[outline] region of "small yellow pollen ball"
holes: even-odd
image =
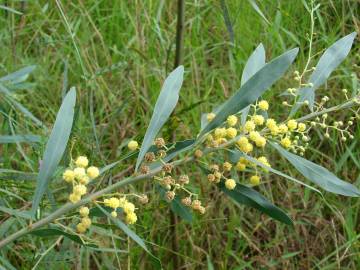
[[[286,137],[282,139],[280,143],[282,143],[280,144],[286,148],[290,148],[292,143],[290,139],[287,137]]]
[[[255,130],[256,125],[255,125],[254,121],[250,120],[249,120],[247,121],[246,121],[244,125],[244,129],[246,132],[250,132]]]
[[[69,183],[74,181],[75,177],[75,175],[74,171],[73,171],[69,169],[68,169],[64,171],[63,175],[63,179],[67,182]]]
[[[133,140],[131,140],[128,144],[127,146],[130,151],[135,151],[138,147],[139,146],[137,141]]]
[[[252,121],[253,120],[255,124],[260,126],[263,125],[265,120],[263,116],[261,115],[255,115],[252,117]]]
[[[86,232],[87,228],[81,223],[77,224],[76,228],[79,233],[83,233]]]
[[[112,211],[111,214],[112,217],[116,218],[117,216],[117,212],[116,211]]]
[[[136,223],[137,219],[137,215],[133,212],[131,212],[127,214],[125,219],[126,223],[131,224],[132,224]]]
[[[81,197],[79,194],[71,193],[69,196],[69,200],[73,203],[75,203],[79,201],[80,201]]]
[[[235,167],[237,171],[244,171],[246,168],[246,164],[239,162],[238,161]]]
[[[235,138],[237,134],[237,130],[235,128],[229,127],[231,128],[226,129],[226,136],[231,139]]]
[[[269,105],[267,101],[263,100],[259,102],[258,105],[261,110],[266,111],[269,109]]]
[[[81,219],[81,223],[87,228],[89,228],[91,224],[92,223],[90,218],[86,217],[84,217]]]
[[[254,185],[255,186],[260,184],[260,177],[256,175],[254,175],[250,177],[250,181],[251,185]]]
[[[85,156],[80,156],[76,159],[75,164],[77,167],[81,167],[83,168],[87,167],[89,162],[87,157]]]
[[[232,167],[232,164],[228,162],[224,162],[223,167],[224,170],[226,171],[230,171]]]
[[[306,124],[302,123],[299,123],[298,126],[298,131],[300,132],[304,132],[306,129]]]
[[[231,190],[235,189],[236,185],[236,183],[234,179],[226,179],[225,183],[225,187],[230,190]]]
[[[227,124],[231,127],[236,125],[238,121],[238,119],[235,115],[231,115],[227,117]]]
[[[86,176],[86,174],[85,169],[81,167],[78,167],[74,169],[74,174],[75,178],[79,180],[84,176]]]
[[[98,168],[94,166],[89,166],[91,167],[87,168],[87,174],[89,177],[89,178],[93,179],[99,176],[100,173]]]
[[[73,189],[74,194],[77,194],[81,196],[85,194],[86,194],[87,190],[86,186],[81,184],[77,185],[75,185]]]
[[[298,124],[297,125],[297,121],[293,119],[292,119],[288,121],[287,124],[288,127],[290,131],[292,131],[296,129]]]
[[[83,217],[85,217],[89,215],[89,208],[87,207],[81,207],[79,211],[80,215]]]

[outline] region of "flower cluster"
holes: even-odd
[[[94,166],[88,167],[89,162],[87,156],[79,156],[75,161],[70,163],[70,168],[66,169],[63,174],[63,180],[72,185],[72,192],[69,196],[69,200],[73,203],[75,203],[82,199],[80,198],[87,193],[87,185],[89,181],[98,177],[100,173],[98,168]]]
[[[79,213],[82,218],[81,217],[81,222],[77,224],[76,228],[79,233],[84,233],[90,227],[91,223],[92,223],[90,218],[89,217],[89,213],[90,211],[88,207],[84,206],[80,208]]]
[[[112,213],[111,211],[111,216],[115,218],[116,216],[117,218],[117,209],[121,207],[125,214],[125,219],[126,223],[130,224],[134,224],[137,220],[137,216],[135,212],[135,205],[127,200],[126,197],[119,198],[115,197],[112,197],[108,199],[104,199],[103,204],[104,202],[104,205],[113,209]]]

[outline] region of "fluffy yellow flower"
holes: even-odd
[[[256,138],[255,143],[257,147],[265,147],[266,143],[266,141],[265,137],[260,136]]]
[[[73,189],[74,194],[77,194],[81,196],[86,194],[87,190],[87,189],[85,185],[79,184],[80,185],[75,185]]]
[[[300,132],[304,132],[306,129],[306,124],[302,123],[299,123],[298,126],[298,131]]]
[[[271,118],[269,118],[268,120],[267,118],[266,125],[269,129],[275,128],[273,127],[277,127],[277,124],[275,120]]]
[[[247,164],[250,162],[245,158],[244,157],[240,157],[238,161],[239,162],[246,165]]]
[[[117,216],[117,212],[116,211],[112,211],[111,214],[112,217],[116,218]]]
[[[86,175],[85,175],[79,179],[79,183],[85,185],[87,185],[89,182],[89,177]]]
[[[137,141],[133,140],[131,140],[128,144],[127,146],[130,151],[135,151],[138,147],[139,146]]]
[[[287,137],[286,137],[282,139],[280,143],[282,143],[280,144],[286,148],[290,148],[292,144],[291,140]]]
[[[269,107],[269,105],[267,101],[263,100],[259,102],[258,105],[261,110],[267,111]]]
[[[83,227],[89,228],[91,224],[91,219],[87,217],[83,217],[81,220],[81,223],[85,226]]]
[[[235,115],[231,115],[227,117],[227,122],[228,126],[233,127],[231,126],[235,126],[238,121],[238,119]]]
[[[269,128],[271,132],[271,134],[275,136],[276,134],[277,136],[280,131],[278,126],[274,126],[270,128]]]
[[[240,147],[241,147],[249,143],[248,139],[246,137],[242,136],[243,137],[240,137],[238,141],[235,143]]]
[[[126,223],[131,224],[132,224],[136,223],[137,219],[137,215],[133,212],[127,214],[125,219]]]
[[[216,139],[218,139],[226,136],[226,129],[224,128],[216,128],[214,132],[214,135]]]
[[[235,128],[229,127],[231,128],[227,128],[226,131],[226,136],[231,139],[235,138],[237,134],[237,130]]]
[[[255,124],[260,126],[263,125],[265,120],[263,116],[261,115],[255,115],[252,117],[252,121],[253,120]]]
[[[296,129],[297,127],[297,121],[292,119],[288,121],[287,124],[288,127],[290,131],[292,131]]]
[[[130,202],[126,202],[123,206],[123,209],[125,213],[127,213],[134,212],[135,210],[135,206],[134,204]]]
[[[250,141],[251,140],[255,142],[257,139],[258,138],[261,136],[259,132],[255,131],[251,131],[249,134]]]
[[[74,174],[75,178],[79,180],[84,176],[86,175],[85,169],[81,167],[78,167],[74,169]]]
[[[80,201],[81,197],[79,194],[71,193],[69,196],[69,200],[73,203],[75,203],[79,201]]]
[[[279,133],[282,133],[283,134],[288,132],[288,128],[285,124],[281,124],[277,127],[279,128]]]
[[[241,147],[240,146],[240,150],[246,153],[248,153],[252,151],[253,151],[253,145],[250,143],[248,143],[246,144]]]
[[[206,116],[207,121],[210,122],[216,117],[216,114],[214,113],[208,113]]]
[[[87,228],[81,223],[77,224],[76,228],[79,233],[83,233],[86,232]]]
[[[87,171],[87,175],[92,179],[93,179],[99,176],[100,173],[98,168],[94,166],[92,166],[88,168]]]
[[[76,159],[75,164],[77,167],[81,167],[83,168],[87,167],[89,162],[87,157],[85,156],[80,156]]]
[[[69,183],[74,181],[75,177],[75,175],[74,171],[73,171],[69,169],[68,169],[64,171],[63,176],[62,176],[65,181]]]
[[[254,185],[255,186],[260,184],[260,177],[256,175],[254,175],[250,177],[250,181],[251,185]]]
[[[271,167],[271,166],[266,157],[264,156],[262,156],[256,159],[261,163],[266,166]]]
[[[79,211],[80,215],[83,217],[85,217],[89,215],[89,208],[87,207],[81,207]]]
[[[224,162],[223,167],[224,170],[226,171],[230,171],[232,167],[232,164],[228,162]]]
[[[232,190],[236,187],[236,183],[234,179],[226,179],[225,183],[225,187],[230,190]]]
[[[109,207],[115,209],[119,207],[120,206],[120,202],[118,198],[114,197],[109,198],[111,199],[106,199],[104,200],[104,204]]]
[[[242,163],[240,161],[238,162],[237,163],[235,167],[237,171],[244,171],[246,168],[246,164]]]
[[[247,120],[249,121],[246,121],[244,125],[244,129],[246,132],[250,132],[255,130],[256,125],[255,124],[252,120]]]

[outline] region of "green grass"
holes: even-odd
[[[64,1],[58,6],[55,1],[30,1],[25,4],[10,1],[10,7],[23,12],[24,16],[0,10],[0,27],[1,49],[0,77],[28,65],[38,65],[29,81],[34,84],[25,91],[16,91],[16,98],[51,130],[61,99],[64,80],[64,63],[68,62],[68,86],[76,86],[78,91],[77,112],[71,143],[73,147],[72,155],[86,154],[100,166],[116,161],[121,156],[124,144],[131,138],[142,140],[163,80],[173,67],[175,47],[176,1],[112,1]],[[217,269],[358,269],[360,265],[359,200],[326,194],[324,199],[310,191],[286,181],[275,175],[269,175],[260,191],[277,205],[288,212],[295,221],[295,227],[287,227],[249,208],[235,205],[208,184],[200,169],[194,166],[181,169],[193,173],[194,188],[206,195],[202,198],[209,207],[205,216],[197,218],[192,225],[180,221],[177,225],[179,250],[173,250],[169,209],[166,203],[159,201],[152,185],[148,184],[128,188],[150,194],[153,200],[148,206],[141,209],[136,231],[159,258],[166,269],[173,269],[172,258],[177,255],[183,269],[207,269],[207,255]],[[262,41],[268,60],[293,47],[299,46],[301,50],[293,70],[303,68],[308,52],[307,34],[310,30],[310,19],[301,1],[267,1],[256,1],[270,23],[266,23],[247,1],[226,1],[234,33],[234,43],[230,42],[219,1],[186,1],[184,53],[185,79],[176,111],[162,132],[164,137],[170,139],[174,132],[177,140],[194,137],[200,127],[200,113],[210,111],[238,89],[244,64],[254,48]],[[65,240],[54,245],[57,238],[38,238],[27,236],[1,251],[0,264],[9,269],[31,269],[44,254],[36,269],[119,269],[118,261],[123,269],[152,269],[148,259],[140,248],[115,229],[113,235],[118,250],[130,250],[130,254],[90,250]],[[44,148],[44,142],[50,131],[38,127],[15,108],[11,109],[0,95],[1,134],[37,134],[45,137],[41,144],[0,144],[0,168],[36,173]],[[360,153],[359,149],[360,129],[356,123],[353,142],[339,143],[338,135],[334,133],[329,141],[324,141],[314,132],[310,145],[314,151],[306,153],[306,157],[336,172],[341,178],[359,185]],[[334,1],[323,0],[316,20],[314,51],[320,53],[337,39],[353,31],[359,31],[359,3],[350,0]],[[351,76],[359,72],[358,37],[357,43],[346,60],[319,93],[329,95],[331,104],[337,104],[342,97],[340,89],[345,88],[352,92],[358,88],[358,79]],[[29,209],[35,186],[33,182],[13,178],[0,180],[0,205],[16,209]],[[289,73],[287,77],[279,82],[267,94],[273,116],[284,115],[284,109],[277,96],[285,89],[295,84]],[[25,220],[0,213],[0,238],[26,225]],[[54,179],[52,186],[56,201],[61,205],[68,192],[62,185],[60,179]],[[108,232],[96,227],[96,234],[106,248],[115,248]],[[283,159],[275,159],[273,166],[301,179]],[[342,111],[332,115],[333,119],[344,120],[348,112]],[[117,167],[113,174],[127,167],[128,163]]]

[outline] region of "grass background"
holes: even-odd
[[[123,147],[130,137],[141,141],[146,130],[162,81],[173,67],[175,46],[176,18],[176,1],[119,1],[78,0],[74,1],[6,1],[7,6],[22,12],[23,16],[0,9],[0,75],[5,75],[27,65],[37,65],[25,90],[15,92],[16,99],[25,106],[50,129],[60,105],[64,86],[76,86],[78,93],[78,109],[71,143],[73,155],[86,154],[100,166],[113,162],[122,155]],[[139,221],[135,227],[137,232],[160,259],[166,269],[174,269],[173,262],[175,255],[180,261],[181,269],[207,269],[207,257],[217,269],[356,269],[360,268],[359,243],[359,200],[325,193],[325,200],[313,193],[271,174],[259,189],[267,197],[289,213],[296,223],[293,228],[278,223],[251,209],[235,205],[207,184],[199,168],[181,168],[192,173],[193,184],[204,195],[202,199],[209,207],[206,215],[196,219],[192,225],[180,221],[177,225],[179,250],[173,250],[168,206],[156,199],[139,211]],[[163,136],[169,140],[174,132],[177,140],[194,137],[199,129],[201,112],[209,111],[239,88],[242,69],[253,49],[262,41],[266,49],[268,60],[293,47],[299,46],[301,50],[292,71],[303,68],[308,52],[307,36],[310,31],[310,18],[302,1],[272,0],[256,1],[268,24],[248,1],[225,0],[234,32],[233,43],[226,26],[220,1],[198,1],[186,1],[184,52],[185,80],[176,111],[163,130]],[[79,247],[68,241],[56,242],[57,238],[37,238],[28,235],[1,251],[0,264],[9,269],[30,269],[35,266],[40,269],[153,269],[142,250],[117,231],[110,232],[98,228],[94,235],[107,247],[132,252],[97,251]],[[0,134],[38,134],[45,137],[41,144],[0,144],[0,167],[27,172],[30,178],[37,169],[48,133],[45,129],[38,127],[12,107],[0,95]],[[336,133],[327,142],[314,132],[306,157],[336,172],[338,176],[359,186],[360,178],[359,124],[353,130],[355,138],[352,142],[340,143]],[[357,0],[323,0],[316,15],[314,51],[320,53],[337,39],[353,31],[359,32],[359,5]],[[358,38],[349,56],[319,93],[329,95],[331,104],[336,104],[343,98],[340,89],[346,88],[352,91],[358,88],[359,50]],[[3,178],[0,184],[0,204],[15,209],[28,209],[34,190],[34,182]],[[285,117],[286,111],[278,100],[278,94],[295,84],[289,73],[267,93],[273,118]],[[0,213],[0,238],[26,225],[24,220]],[[60,179],[55,179],[51,188],[60,206],[68,191],[62,187]],[[283,159],[273,158],[273,166],[301,179]],[[344,111],[330,116],[338,120],[347,119],[348,113]],[[154,193],[150,184],[138,186],[138,191]],[[67,84],[63,79],[67,69]],[[123,164],[115,172],[130,164]]]

